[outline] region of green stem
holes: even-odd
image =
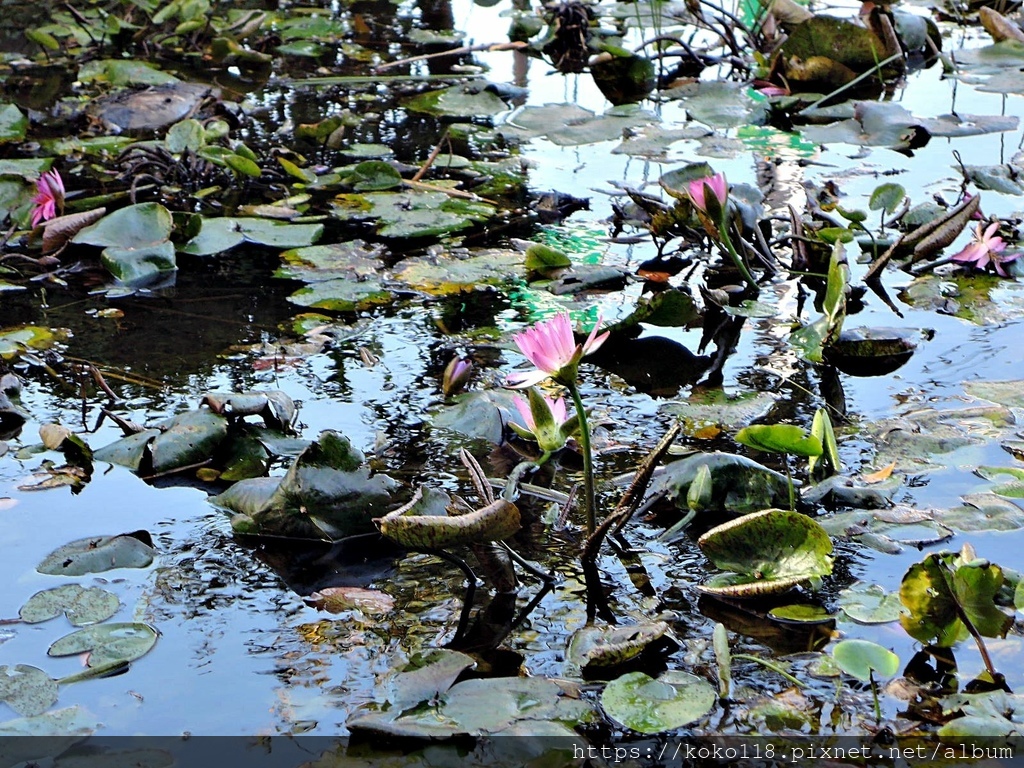
[[[596,529],[596,504],[595,483],[590,431],[586,411],[577,386],[574,381],[566,385],[571,395],[576,411],[579,423],[580,435],[580,441],[584,464],[585,507],[587,519],[587,529],[588,535],[592,535]]]
[[[788,455],[784,454],[783,457],[783,462],[788,482],[789,502],[790,511],[795,511],[796,507],[795,500],[795,490],[788,459]]]
[[[735,249],[728,234],[729,225],[727,220],[719,226],[720,242],[724,247],[733,263],[740,272],[743,278],[753,291],[759,292],[759,288],[745,261]],[[727,219],[729,215],[725,214],[725,218]]]

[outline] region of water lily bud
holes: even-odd
[[[464,359],[455,357],[447,365],[442,378],[442,392],[446,397],[459,392],[465,387],[472,375],[474,367],[472,363],[468,358]]]

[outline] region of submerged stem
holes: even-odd
[[[580,441],[584,464],[585,505],[587,520],[587,530],[589,536],[596,530],[596,504],[595,483],[591,443],[590,430],[586,412],[576,382],[571,382],[566,385],[571,395],[576,411],[579,423]]]

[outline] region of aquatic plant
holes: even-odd
[[[577,345],[568,314],[562,313],[512,336],[520,351],[537,367],[534,371],[511,374],[506,380],[506,385],[515,388],[529,387],[549,377],[568,389],[573,400],[579,425],[580,439],[584,462],[585,503],[588,532],[593,533],[596,528],[596,509],[592,450],[586,411],[577,386],[578,366],[583,357],[596,351],[609,336],[609,332],[597,335],[601,323],[599,318],[584,343]]]
[[[1020,253],[1013,253],[1001,256],[1007,246],[1003,238],[995,234],[999,227],[999,221],[991,222],[984,230],[982,223],[978,223],[971,242],[959,252],[951,257],[953,261],[965,265],[974,270],[983,271],[990,263],[1000,276],[1006,277],[1007,273],[1003,270],[1003,265],[1016,260]]]
[[[34,205],[31,216],[31,223],[34,228],[43,221],[51,219],[58,215],[58,211],[63,212],[65,191],[64,183],[58,171],[52,170],[41,175],[37,182],[38,193],[32,200]]]
[[[454,357],[447,365],[442,377],[442,392],[446,397],[459,392],[464,388],[472,375],[474,367],[471,360],[464,358]]]
[[[752,291],[759,292],[757,284],[744,259],[737,251],[733,244],[729,234],[731,219],[728,203],[728,185],[724,173],[716,173],[709,177],[694,180],[688,183],[687,193],[702,222],[708,235],[721,245]]]
[[[567,417],[567,410],[564,399],[560,397],[554,398],[542,395],[536,388],[527,389],[528,399],[516,395],[514,403],[523,421],[522,425],[512,422],[508,425],[521,437],[535,441],[544,453],[544,458],[563,447],[567,439],[579,429],[579,416]],[[543,463],[543,458],[537,462]]]

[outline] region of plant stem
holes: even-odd
[[[575,381],[567,384],[570,393],[575,407],[579,423],[580,433],[580,441],[584,464],[585,507],[587,519],[587,529],[588,535],[592,535],[596,529],[596,504],[595,483],[590,432],[586,411]]]
[[[740,653],[742,654],[732,654],[732,660],[745,660],[754,662],[780,675],[797,686],[805,689],[808,685],[789,673],[780,666],[768,660],[753,655]]]
[[[723,221],[722,225],[719,227],[720,241],[733,263],[741,273],[742,277],[748,285],[755,293],[759,293],[759,288],[745,261],[735,249],[728,234],[728,221]],[[726,213],[725,218],[728,218]]]
[[[784,454],[783,457],[783,462],[788,482],[789,502],[790,511],[795,511],[795,489],[789,464],[788,455]]]

